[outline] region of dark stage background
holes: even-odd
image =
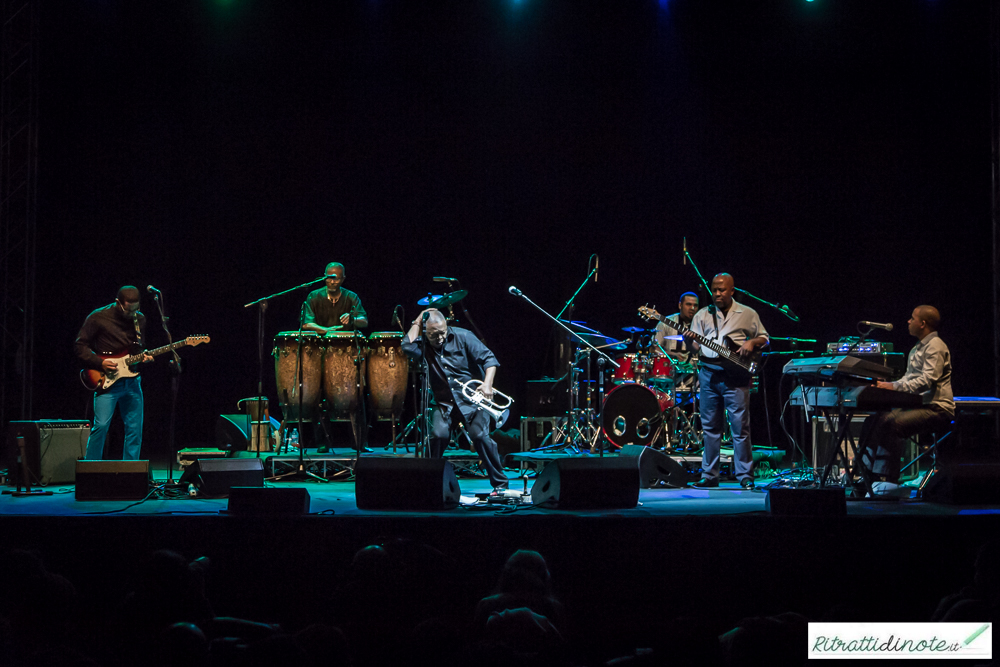
[[[634,309],[647,301],[670,313],[679,293],[697,286],[692,268],[682,265],[682,236],[706,276],[729,270],[742,288],[793,307],[801,323],[759,306],[771,335],[837,340],[862,319],[895,322],[896,332],[878,337],[908,351],[905,322],[912,307],[925,302],[941,307],[959,394],[992,393],[989,29],[987,1],[838,0],[578,2],[565,0],[299,3],[257,0],[150,2],[103,0],[45,4],[43,12],[35,418],[81,418],[91,397],[78,385],[71,343],[87,312],[111,301],[119,284],[154,284],[165,292],[175,336],[209,333],[212,344],[185,351],[177,445],[211,441],[215,418],[256,392],[258,313],[242,304],[322,274],[328,260],[347,264],[347,287],[361,294],[375,331],[389,329],[392,307],[400,302],[411,320],[434,275],[457,276],[470,291],[466,304],[503,364],[496,385],[523,403],[525,380],[542,376],[550,328],[541,314],[506,292],[509,284],[556,312],[586,275],[590,253],[600,254],[600,278],[581,292],[575,317],[607,332],[642,323]],[[163,359],[145,370],[147,457],[165,456],[170,395]],[[303,292],[273,302],[267,317],[267,353],[275,332],[294,329]],[[151,346],[165,343],[153,301],[144,297]],[[273,365],[268,355],[264,377],[274,402]],[[768,444],[759,427],[754,444]]]

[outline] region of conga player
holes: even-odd
[[[335,331],[363,329],[368,327],[367,315],[356,292],[341,288],[346,276],[345,267],[337,262],[331,262],[325,268],[325,286],[309,293],[305,300],[303,329],[324,334]]]

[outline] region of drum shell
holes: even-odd
[[[279,401],[285,420],[298,421],[298,410],[299,398],[297,392],[298,384],[296,359],[299,333],[295,331],[277,333],[272,354],[275,360],[275,375]],[[313,332],[303,332],[301,361],[302,379],[302,421],[313,421],[317,417],[322,387],[323,363],[323,354],[318,335]]]
[[[619,354],[615,360],[618,365],[613,372],[612,382],[617,385],[636,381],[636,374],[639,369],[640,363],[639,357],[636,353]]]
[[[673,387],[676,372],[673,360],[667,356],[658,356],[653,359],[647,378],[647,383],[661,390],[668,391]]]
[[[321,340],[324,347],[322,384],[324,397],[327,404],[327,418],[333,420],[348,420],[356,411],[359,405],[359,394],[358,385],[359,379],[364,377],[364,354],[366,343],[364,335],[352,332],[333,332],[323,336]],[[359,365],[355,363],[360,349],[360,376]]]
[[[654,389],[635,383],[625,383],[609,391],[601,410],[601,427],[606,438],[613,444],[619,447],[629,444],[651,445],[663,421],[663,412],[673,406],[672,394]]]
[[[399,420],[402,415],[407,388],[409,361],[403,352],[401,347],[403,332],[374,332],[369,336],[366,375],[371,408],[377,418],[384,420]]]

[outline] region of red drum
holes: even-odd
[[[275,372],[279,403],[285,420],[298,421],[297,414],[299,401],[298,392],[298,375],[297,354],[299,335],[297,330],[277,333],[272,354],[275,360]],[[302,395],[301,400],[303,415],[302,421],[311,421],[315,418],[320,400],[322,377],[322,349],[319,342],[319,336],[314,332],[303,332],[301,361],[302,379]]]
[[[649,445],[654,441],[664,426],[663,412],[674,406],[671,394],[653,389],[634,383],[625,383],[613,389],[606,397],[601,414],[601,424],[604,435],[615,446],[622,447],[628,444]]]
[[[408,359],[402,351],[401,344],[404,334],[400,332],[373,332],[368,339],[367,378],[371,407],[377,419],[398,421],[402,415],[408,377]]]
[[[673,360],[667,356],[659,356],[654,358],[651,368],[647,376],[647,383],[663,391],[668,391],[673,387],[676,371]]]
[[[362,333],[338,331],[329,333],[322,337],[321,341],[325,348],[323,359],[323,391],[327,404],[327,419],[340,421],[350,419],[357,409],[359,404],[358,383],[365,373],[364,360],[366,341]],[[361,355],[360,377],[358,365],[354,362]]]
[[[612,381],[615,385],[620,385],[624,383],[632,383],[636,382],[636,374],[641,372],[642,363],[640,357],[634,353],[623,354],[618,355],[615,360],[618,365],[614,370]]]

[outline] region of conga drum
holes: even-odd
[[[314,332],[301,332],[302,346],[301,362],[302,378],[302,419],[297,418],[299,405],[297,353],[299,338],[299,331],[287,331],[276,334],[273,353],[275,361],[275,374],[279,401],[285,421],[313,421],[316,417],[322,389],[322,349],[319,343],[319,336]]]
[[[369,336],[366,374],[371,407],[377,419],[396,422],[401,418],[407,389],[408,373],[408,360],[400,347],[404,334],[400,332],[374,332]]]
[[[349,420],[358,408],[358,381],[364,374],[364,357],[366,342],[363,334],[352,332],[338,331],[329,333],[321,338],[321,342],[325,348],[323,358],[323,374],[322,378],[323,392],[327,405],[327,419],[340,421]],[[355,362],[360,354],[361,373]]]

